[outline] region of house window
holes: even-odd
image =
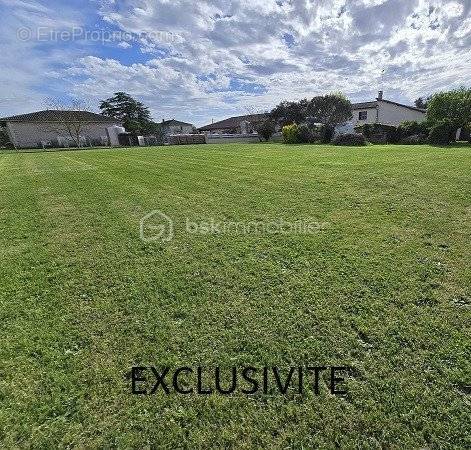
[[[366,112],[368,111],[362,111],[360,112],[359,113],[359,120],[367,120],[368,113]]]

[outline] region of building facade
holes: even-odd
[[[385,125],[398,126],[405,121],[414,121],[421,122],[426,119],[426,110],[390,101],[383,98],[383,92],[380,91],[376,101],[352,104],[352,109],[353,115],[352,122],[353,128],[366,124],[371,124],[376,123]]]
[[[165,121],[164,119],[161,123],[163,130],[166,135],[181,134],[190,134],[194,133],[195,129],[194,125],[190,123],[183,122],[173,119]]]
[[[122,125],[115,119],[86,111],[66,111],[46,110],[32,113],[0,118],[0,123],[6,130],[12,145],[16,148],[66,147],[77,147],[76,136],[79,136],[80,144],[84,146],[110,145],[107,128]]]
[[[243,135],[256,133],[256,127],[267,118],[267,114],[252,114],[250,115],[236,116],[206,125],[198,129],[198,131],[208,134],[236,134]]]

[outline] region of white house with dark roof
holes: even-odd
[[[193,124],[180,121],[173,119],[169,120],[162,120],[161,125],[165,133],[170,135],[173,134],[191,134],[196,130]]]
[[[352,104],[352,108],[353,116],[352,121],[353,127],[375,123],[386,125],[398,126],[405,121],[414,121],[421,122],[425,120],[426,116],[426,110],[421,109],[387,100],[383,99],[383,93],[381,90],[376,101]]]
[[[98,114],[86,111],[69,111],[46,110],[31,113],[0,118],[0,125],[6,129],[11,142],[15,148],[35,148],[47,146],[56,146],[63,147],[76,146],[73,135],[77,131],[82,145],[109,145],[109,137],[107,129],[114,126],[122,126],[118,120]]]
[[[365,124],[377,124],[388,125],[397,127],[402,123],[406,121],[414,121],[421,122],[426,119],[426,110],[403,104],[387,100],[383,98],[383,91],[380,91],[378,96],[375,101],[357,103],[352,103],[352,119],[344,125],[337,126],[335,132],[339,134],[354,132],[355,128]]]

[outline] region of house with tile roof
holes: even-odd
[[[248,115],[236,116],[206,125],[197,129],[199,131],[208,134],[250,134],[255,133],[256,127],[267,118],[267,114],[252,114]]]
[[[109,136],[107,130],[111,127],[120,127],[121,123],[115,119],[87,111],[59,110],[44,110],[31,113],[0,118],[0,125],[7,133],[14,148],[35,148],[51,146],[56,147],[77,147],[77,138],[81,145],[109,145]]]

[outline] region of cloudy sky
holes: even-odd
[[[47,97],[86,99],[96,110],[100,101],[118,90],[128,92],[150,106],[154,120],[176,118],[200,125],[232,115],[268,110],[283,99],[299,99],[333,91],[342,91],[354,101],[373,100],[381,86],[387,99],[410,103],[416,98],[441,90],[471,84],[471,0],[231,0],[0,0],[1,27],[0,116],[42,109]]]

